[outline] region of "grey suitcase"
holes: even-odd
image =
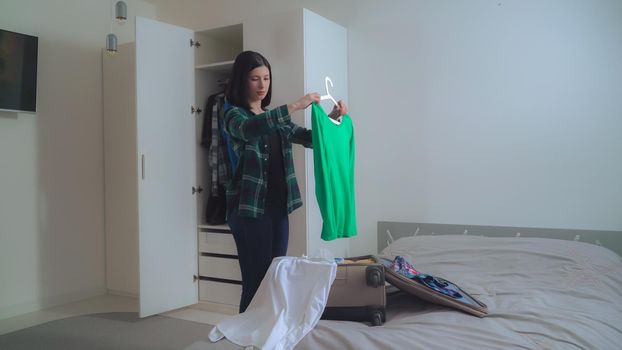
[[[325,309],[322,318],[336,320],[366,321],[375,326],[382,325],[386,318],[386,298],[384,266],[374,257],[370,255],[350,258],[346,258],[343,263],[338,263],[336,277],[331,287]]]

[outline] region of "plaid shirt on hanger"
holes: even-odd
[[[217,101],[213,107],[213,114],[217,117],[212,119],[212,148],[210,148],[209,159],[208,158],[209,164],[212,170],[212,191],[217,194],[218,185],[226,186],[230,178],[228,162],[226,154],[226,143],[221,133],[224,115],[224,95],[220,95],[216,97]]]
[[[224,93],[220,93],[209,96],[206,107],[202,139],[201,145],[208,148],[208,163],[210,171],[210,182],[211,186],[208,193],[212,196],[218,196],[218,186],[226,186],[230,179],[230,174],[229,161],[227,155],[227,145],[221,130],[223,130],[224,104],[225,100]]]
[[[226,112],[224,119],[226,132],[231,136],[232,146],[238,160],[238,166],[227,189],[227,216],[233,209],[238,208],[238,215],[247,217],[260,218],[264,213],[267,185],[269,150],[269,134],[276,129],[281,135],[286,185],[288,190],[287,197],[287,209],[289,213],[302,205],[300,193],[295,175],[291,143],[297,143],[312,149],[311,131],[292,123],[287,107],[284,105],[257,115],[243,108],[233,107]]]

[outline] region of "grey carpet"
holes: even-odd
[[[118,312],[86,315],[53,321],[0,336],[0,349],[5,350],[39,349],[56,350],[91,349],[95,350],[122,349],[134,350],[145,349],[183,349],[196,342],[203,341],[209,342],[208,335],[212,326],[204,324],[161,316],[153,316],[141,319],[134,313]]]

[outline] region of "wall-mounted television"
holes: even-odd
[[[36,113],[37,70],[38,37],[0,29],[0,111],[7,111]]]

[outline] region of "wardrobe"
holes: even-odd
[[[235,245],[227,225],[211,226],[205,223],[206,190],[209,186],[207,151],[200,143],[205,114],[203,110],[208,96],[222,90],[236,55],[243,50],[259,51],[271,62],[273,77],[272,107],[292,102],[311,90],[326,94],[325,77],[329,76],[335,85],[329,91],[334,98],[347,100],[347,31],[343,27],[305,8],[248,19],[228,26],[197,31],[145,18],[136,18],[135,42],[119,45],[116,55],[103,54],[106,267],[107,289],[112,294],[138,297],[141,317],[189,306],[227,313],[236,313],[241,290]],[[294,144],[294,162],[304,205],[290,216],[290,236],[288,256],[312,255],[322,249],[328,249],[336,256],[348,256],[347,239],[325,242],[320,239],[322,221],[314,193],[313,152]],[[294,123],[311,128],[310,109],[292,115]],[[333,102],[323,101],[322,105],[329,113]]]

